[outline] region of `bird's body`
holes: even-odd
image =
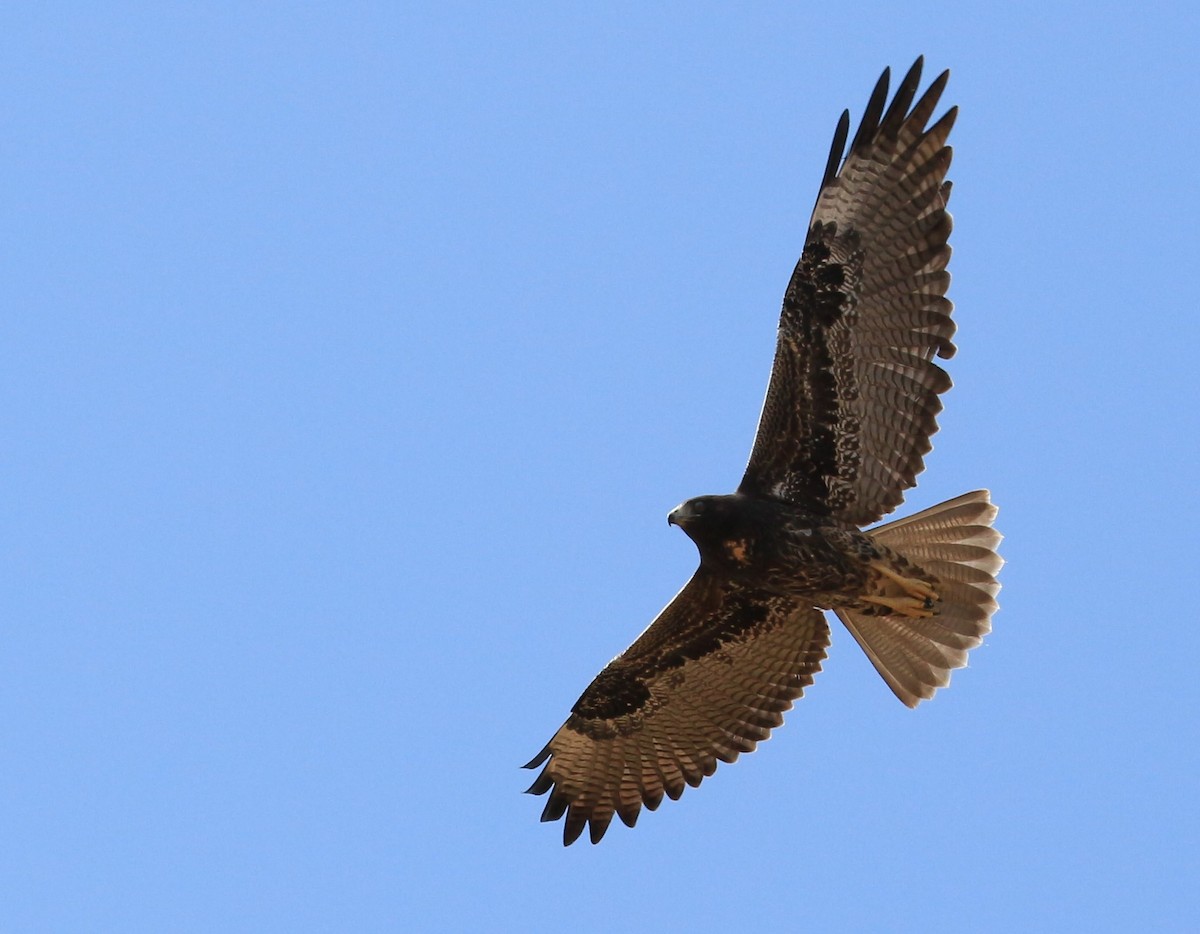
[[[918,572],[910,563],[851,524],[786,501],[740,493],[728,495],[699,497],[686,502],[671,513],[668,521],[683,528],[698,546],[702,566],[721,573],[747,589],[776,596],[800,598],[821,609],[849,608],[875,612],[858,597],[888,591],[888,581],[877,568],[882,562],[900,574]]]
[[[910,707],[933,695],[987,633],[996,604],[999,535],[991,526],[997,512],[985,490],[966,494],[911,516],[867,529],[897,506],[923,466],[950,377],[932,359],[954,354],[948,273],[950,131],[955,109],[927,126],[949,74],[943,72],[914,104],[922,66],[919,58],[887,107],[888,71],[876,85],[848,151],[849,113],[839,122],[802,253],[785,293],[772,373],[749,463],[736,493],[689,499],[668,516],[697,543],[701,563],[693,577],[633,644],[605,667],[578,699],[567,721],[527,767],[544,766],[529,792],[549,795],[541,819],[565,818],[564,842],[570,844],[588,827],[593,843],[603,836],[615,815],[632,827],[643,806],[651,810],[763,741],[819,671],[831,633],[822,611],[831,610],[842,621],[900,700]]]

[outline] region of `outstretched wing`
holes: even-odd
[[[894,510],[921,470],[941,407],[938,397],[952,382],[932,358],[953,355],[951,304],[946,298],[951,217],[945,209],[951,185],[945,178],[952,156],[946,141],[956,114],[955,107],[926,129],[949,75],[944,71],[912,107],[923,61],[918,59],[901,83],[885,114],[889,75],[885,69],[871,96],[860,126],[838,171],[849,128],[848,112],[839,121],[804,249],[785,294],[772,375],[741,491],[794,501],[863,526]]]
[[[632,646],[597,676],[574,706],[570,717],[528,767],[545,766],[528,792],[549,795],[541,820],[550,821],[565,816],[564,844],[574,843],[588,824],[593,844],[602,839],[615,813],[632,828],[643,805],[654,811],[666,795],[677,800],[686,785],[696,786],[715,771],[717,760],[731,762],[764,740],[819,670],[829,642],[829,628],[821,612],[781,597],[743,591],[702,567]]]

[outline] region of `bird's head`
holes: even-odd
[[[696,544],[704,557],[726,550],[730,542],[747,540],[750,516],[745,497],[740,494],[702,496],[687,500],[668,514],[668,523],[682,528]]]
[[[686,532],[711,524],[719,519],[722,509],[719,501],[723,497],[711,496],[701,496],[684,501],[669,513],[667,518],[668,524],[678,526]]]

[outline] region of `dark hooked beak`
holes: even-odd
[[[667,518],[668,524],[678,526],[683,529],[687,522],[692,516],[691,512],[686,508],[686,504],[681,504],[669,513]]]

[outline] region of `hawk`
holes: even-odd
[[[954,354],[948,273],[950,133],[955,107],[927,126],[949,77],[944,71],[915,102],[923,63],[919,57],[888,102],[889,70],[882,72],[847,151],[849,113],[839,119],[802,253],[784,295],[773,367],[748,465],[736,493],[688,499],[668,515],[697,545],[701,562],[693,577],[630,647],[606,666],[581,695],[564,725],[526,768],[544,767],[528,793],[549,795],[541,820],[565,818],[563,844],[572,844],[587,826],[593,844],[602,838],[615,815],[632,828],[643,806],[652,810],[765,740],[818,672],[831,638],[825,610],[838,616],[896,696],[910,708],[935,694],[990,630],[1001,560],[988,491],[971,492],[906,518],[863,530],[898,506],[922,469],[950,377],[933,359]]]

